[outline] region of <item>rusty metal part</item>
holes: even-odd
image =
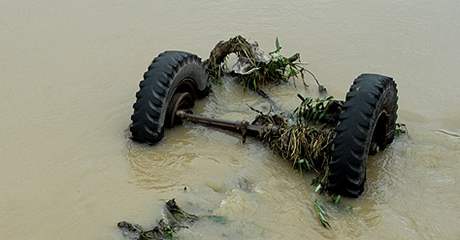
[[[247,121],[230,121],[199,116],[193,114],[183,110],[176,111],[176,116],[184,120],[203,125],[217,128],[230,131],[241,134],[243,138],[243,142],[245,142],[246,136],[261,137],[266,130],[266,127],[259,125],[255,125],[251,124]],[[277,130],[278,129],[277,125],[270,128],[273,130]]]
[[[190,109],[193,108],[195,99],[193,95],[189,92],[179,92],[174,95],[169,106],[166,113],[166,119],[165,123],[166,127],[171,128],[176,125],[181,124],[183,120],[224,130],[226,130],[241,134],[243,143],[245,142],[247,136],[260,137],[268,130],[277,130],[279,126],[264,126],[255,124],[251,124],[247,121],[230,121],[212,118],[208,118],[201,116],[194,115]]]
[[[165,120],[166,127],[171,128],[181,123],[182,118],[177,118],[177,114],[175,113],[180,110],[189,109],[193,108],[194,104],[194,100],[195,100],[192,94],[188,92],[179,92],[181,93],[176,93],[173,97],[169,106],[167,110],[166,117],[166,122]]]

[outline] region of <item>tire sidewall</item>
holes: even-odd
[[[167,109],[173,97],[177,92],[178,87],[182,86],[185,82],[190,81],[194,83],[195,90],[192,94],[195,99],[199,94],[200,91],[206,89],[206,83],[199,82],[199,80],[204,78],[195,70],[200,66],[195,63],[187,63],[178,69],[178,71],[173,78],[169,89],[168,90],[167,95],[165,99],[164,105],[161,112],[160,119],[160,128],[164,132],[165,120]],[[202,87],[202,89],[199,88]]]
[[[387,114],[389,122],[388,125],[389,129],[392,126],[391,121],[395,121],[397,120],[394,118],[392,119],[393,105],[396,93],[395,92],[394,85],[390,83],[386,82],[385,87],[375,108],[373,115],[371,119],[370,130],[368,135],[366,139],[365,147],[362,159],[362,163],[363,173],[361,176],[360,183],[363,186],[366,180],[367,172],[367,162],[369,158],[369,153],[372,142],[373,137],[376,129],[377,123],[381,114]],[[387,141],[387,139],[384,140]]]

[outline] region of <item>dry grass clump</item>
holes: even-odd
[[[317,181],[325,184],[331,151],[331,143],[335,136],[335,126],[338,120],[338,113],[340,113],[342,106],[342,102],[335,100],[331,97],[319,99],[306,98],[299,96],[302,101],[298,107],[292,113],[290,118],[283,117],[279,115],[269,113],[267,114],[259,113],[253,124],[265,126],[261,139],[283,158],[291,162],[293,166],[303,171],[315,171],[319,176]]]

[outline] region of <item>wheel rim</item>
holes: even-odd
[[[372,139],[369,152],[372,155],[376,153],[383,148],[383,147],[385,143],[389,126],[389,115],[386,111],[382,111],[379,115],[373,132]]]
[[[193,108],[195,99],[194,98],[192,94],[188,92],[179,92],[174,95],[168,107],[165,124],[167,128],[171,128],[182,123],[181,119],[176,116],[176,112],[180,110],[188,110]]]

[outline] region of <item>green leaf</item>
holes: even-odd
[[[314,206],[315,211],[317,214],[320,222],[325,228],[330,229],[331,227],[331,226],[328,221],[328,215],[325,210],[321,203],[320,204],[320,200],[317,199],[316,201],[315,199]]]
[[[274,51],[279,52],[277,51],[281,50],[281,48],[278,37],[276,37],[275,44],[275,46],[276,50]]]
[[[341,200],[341,195],[337,195],[336,197],[335,195],[334,202],[335,204],[339,204]]]
[[[315,187],[315,192],[319,192],[321,188],[321,184],[318,184],[316,188]]]
[[[289,79],[291,76],[291,70],[289,65],[287,65],[284,70],[284,77],[285,79]]]
[[[207,219],[216,223],[223,224],[227,223],[227,221],[228,221],[226,217],[222,216],[210,215],[212,216],[207,216]]]

